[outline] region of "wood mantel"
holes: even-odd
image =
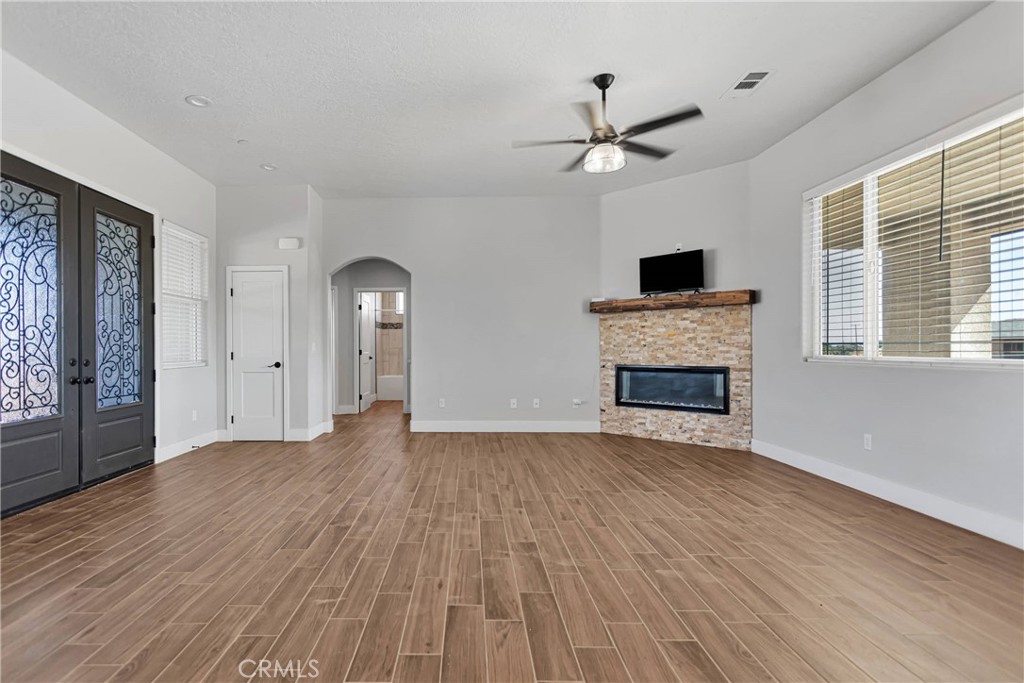
[[[756,291],[747,289],[687,294],[678,294],[641,298],[594,301],[590,303],[590,312],[601,314],[640,311],[739,305],[750,305],[756,302]]]

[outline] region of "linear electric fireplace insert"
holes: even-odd
[[[620,406],[701,412],[728,415],[729,411],[729,369],[725,367],[713,367],[616,365],[616,405]]]

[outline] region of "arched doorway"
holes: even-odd
[[[333,414],[355,414],[366,410],[376,401],[400,401],[404,413],[411,413],[411,369],[412,285],[410,272],[391,260],[378,257],[367,257],[352,261],[334,271],[331,276],[332,328],[332,379],[334,387]]]

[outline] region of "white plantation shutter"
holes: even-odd
[[[207,325],[209,290],[208,263],[208,239],[179,227],[165,222],[162,233],[162,310],[161,315],[163,368],[175,368],[206,365],[208,360],[207,343]]]
[[[891,165],[851,185],[811,199],[809,203],[812,238],[812,287],[817,300],[814,349],[815,356],[863,356],[871,358],[909,358],[979,360],[1024,358],[1024,119],[1019,117],[938,146],[908,160]]]

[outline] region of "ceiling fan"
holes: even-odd
[[[607,91],[614,80],[614,74],[604,73],[594,77],[593,82],[601,92],[601,104],[599,109],[596,102],[582,102],[572,105],[592,131],[589,139],[569,139],[565,140],[512,142],[516,148],[565,144],[588,145],[587,149],[561,171],[568,172],[574,171],[582,165],[584,171],[590,173],[607,173],[619,170],[626,165],[625,151],[659,159],[665,158],[675,151],[643,144],[633,141],[636,136],[703,116],[700,108],[694,105],[677,110],[655,119],[631,126],[618,133],[607,119]]]

